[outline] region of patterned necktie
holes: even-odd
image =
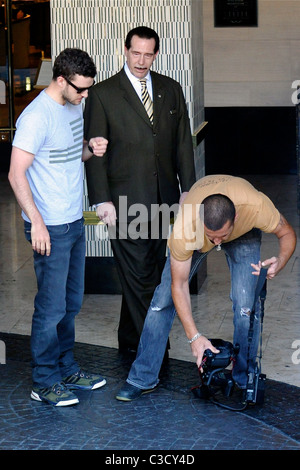
[[[153,124],[153,104],[147,89],[146,83],[146,79],[140,79],[139,81],[141,82],[142,100],[143,103],[150,120],[151,124]]]

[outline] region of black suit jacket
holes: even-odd
[[[181,86],[171,78],[151,72],[153,91],[154,121],[152,126],[142,103],[125,73],[123,68],[119,73],[93,87],[86,102],[84,117],[85,137],[88,141],[91,137],[102,136],[108,139],[107,151],[104,157],[93,157],[86,162],[86,173],[90,205],[111,200],[118,210],[119,196],[127,196],[128,207],[136,203],[144,204],[150,212],[150,204],[163,203],[170,205],[178,203],[180,195],[179,182],[182,192],[188,191],[195,181],[194,159],[190,125],[185,102]]]

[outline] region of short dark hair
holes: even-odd
[[[160,43],[159,37],[155,30],[145,26],[141,26],[134,28],[128,32],[125,42],[125,45],[128,50],[129,48],[130,50],[132,37],[135,35],[139,37],[140,38],[151,39],[155,39],[155,44],[154,53],[156,53],[159,49],[159,41]]]
[[[54,63],[53,70],[53,79],[56,80],[60,75],[68,79],[72,79],[76,73],[81,76],[94,78],[97,72],[95,65],[92,59],[87,52],[74,48],[65,48],[57,57]]]
[[[202,202],[204,206],[204,223],[206,227],[210,230],[214,231],[219,230],[229,221],[233,225],[236,213],[234,204],[228,197],[222,194],[214,194],[205,198]]]

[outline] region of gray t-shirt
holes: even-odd
[[[46,225],[57,225],[74,222],[82,217],[83,171],[82,155],[83,135],[83,124],[82,105],[73,105],[69,103],[62,105],[53,100],[44,90],[28,105],[17,120],[16,126],[17,130],[12,145],[34,155],[34,159],[26,174],[28,179],[35,203]],[[26,215],[22,212],[23,219],[29,221]]]

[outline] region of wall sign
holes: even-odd
[[[257,0],[214,0],[214,13],[215,27],[254,27],[258,26],[258,22],[257,15],[258,17],[257,6]]]

